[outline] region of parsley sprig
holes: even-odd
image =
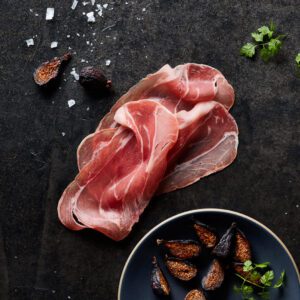
[[[273,283],[275,275],[274,276],[274,271],[270,269],[270,263],[266,262],[258,264],[253,263],[252,261],[248,260],[243,265],[243,275],[236,273],[236,276],[242,280],[242,285],[234,287],[234,291],[241,294],[243,300],[256,300],[255,295],[257,295],[262,299],[266,300],[270,299],[270,288],[280,288],[284,284],[285,272],[286,271],[282,271],[280,277],[274,285]]]
[[[246,57],[251,58],[258,52],[263,61],[268,62],[273,56],[277,55],[282,46],[285,35],[280,35],[276,34],[276,30],[275,26],[272,21],[269,26],[263,26],[257,29],[257,31],[250,34],[252,35],[253,41],[252,43],[245,43],[240,50],[240,54]]]

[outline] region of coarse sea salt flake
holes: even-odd
[[[111,64],[111,60],[107,59],[105,62],[106,66],[109,66]]]
[[[75,10],[77,6],[78,2],[78,0],[73,0],[73,2],[71,8],[73,10]]]
[[[61,132],[61,135],[64,136],[67,134],[65,132]]]
[[[98,15],[102,17],[103,13],[103,9],[101,4],[97,4],[97,7]]]
[[[86,14],[87,18],[87,21],[93,23],[95,22],[95,19],[94,12],[92,11]]]
[[[105,8],[105,10],[108,6],[108,4],[106,2],[104,5],[103,3],[103,8]]]
[[[53,43],[52,41],[50,47],[53,48],[57,48],[58,44],[58,42],[57,41],[53,41]]]
[[[48,7],[46,11],[46,20],[52,20],[54,17],[54,12],[55,12],[54,8],[52,8]]]
[[[69,108],[75,105],[76,103],[74,99],[70,99],[69,101],[68,99],[68,104]]]
[[[75,80],[79,80],[79,75],[76,71],[75,68],[72,68],[72,71],[69,73],[74,76]]]
[[[85,1],[82,3],[84,7],[85,6],[90,3]]]
[[[94,5],[95,4],[95,0],[91,0],[91,4]]]
[[[27,47],[29,47],[34,45],[34,40],[31,38],[26,40]]]

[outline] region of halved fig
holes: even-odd
[[[204,294],[201,290],[197,289],[193,289],[195,290],[192,290],[186,295],[184,300],[206,300],[206,298]]]
[[[234,257],[234,261],[243,263],[248,260],[251,260],[252,256],[251,252],[251,248],[250,243],[244,234],[241,230],[237,228],[235,236],[235,242]]]
[[[218,259],[214,259],[211,264],[206,275],[202,280],[202,286],[204,290],[208,291],[212,291],[220,287],[222,284],[224,280],[224,271],[223,267],[219,261]]]
[[[216,231],[214,229],[207,225],[197,221],[195,221],[194,228],[197,235],[202,244],[205,245],[206,248],[213,248],[217,244],[218,238]]]
[[[40,86],[44,86],[55,79],[56,79],[60,72],[64,63],[69,61],[71,58],[71,53],[67,52],[69,53],[67,53],[60,57],[56,57],[49,61],[47,61],[41,64],[35,71],[33,75],[35,83]]]
[[[194,278],[197,274],[197,267],[191,263],[187,261],[178,258],[165,256],[165,263],[168,270],[173,276],[183,281],[188,281]]]
[[[201,247],[199,243],[197,241],[191,240],[169,240],[157,239],[157,245],[161,245],[168,250],[168,251],[172,256],[183,259],[188,259],[199,256],[201,251]]]
[[[221,238],[220,240],[213,250],[212,253],[218,257],[223,258],[227,258],[231,253],[232,248],[236,230],[236,223],[232,223],[232,224],[230,227],[224,234]]]
[[[163,273],[158,264],[157,259],[154,255],[152,262],[153,266],[153,267],[151,275],[151,286],[155,294],[164,296],[168,296],[170,293],[170,288],[168,283]]]

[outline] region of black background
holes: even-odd
[[[168,0],[114,1],[100,1],[109,4],[102,17],[97,16],[94,24],[87,23],[86,18],[82,13],[92,11],[93,7],[79,3],[75,11],[70,10],[71,1],[32,0],[28,1],[1,0],[0,7],[1,62],[0,67],[0,158],[1,162],[0,183],[0,299],[116,299],[119,277],[127,257],[138,240],[153,226],[170,216],[189,209],[211,207],[234,209],[256,218],[274,230],[284,241],[299,264],[300,194],[299,190],[300,118],[300,79],[296,77],[294,57],[299,50],[300,22],[299,1],[228,1]],[[141,78],[168,63],[174,66],[187,62],[205,63],[220,69],[236,89],[236,102],[231,112],[236,119],[240,130],[240,143],[238,157],[230,167],[185,189],[154,198],[127,239],[117,243],[93,231],[70,232],[59,223],[56,210],[58,200],[64,189],[76,174],[76,149],[81,140],[92,131],[117,98]],[[259,59],[249,60],[239,56],[239,47],[250,39],[250,32],[272,20],[278,25],[278,29],[288,35],[280,55],[272,62],[265,64]],[[33,82],[32,73],[41,62],[66,51],[69,46],[76,53],[67,68],[58,88],[49,93],[41,92]],[[98,65],[112,79],[116,92],[114,96],[101,98],[88,95],[70,74],[72,67],[78,69],[86,65]],[[45,21],[46,7],[55,7],[54,21]],[[34,47],[26,47],[25,40],[33,36],[35,41]],[[77,104],[70,109],[67,104],[68,99],[75,99]],[[59,42],[57,49],[50,49],[50,43],[55,40]],[[111,59],[111,66],[105,67],[105,59]],[[104,27],[116,25],[104,31]],[[86,41],[92,42],[93,46],[87,45]]]

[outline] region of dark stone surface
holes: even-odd
[[[88,24],[82,12],[89,12],[93,7],[80,4],[74,12],[70,9],[71,1],[1,0],[0,34],[1,38],[0,87],[0,158],[1,162],[0,183],[0,299],[116,299],[118,282],[125,260],[136,243],[147,231],[159,222],[177,213],[194,208],[215,207],[233,209],[247,214],[266,224],[282,238],[299,264],[300,192],[299,160],[300,148],[300,80],[295,75],[294,55],[299,52],[300,16],[297,1],[229,1],[167,0],[113,1],[107,0],[108,8],[94,24]],[[209,64],[221,70],[236,89],[236,103],[232,111],[240,130],[239,158],[230,167],[185,189],[154,198],[129,237],[118,244],[93,231],[72,232],[64,228],[58,221],[56,210],[58,200],[63,190],[76,174],[76,148],[82,139],[91,132],[116,99],[142,77],[168,63],[173,66],[186,62],[195,62]],[[250,32],[272,19],[288,36],[281,54],[276,60],[266,64],[257,59],[253,61],[239,57],[239,46],[249,40]],[[41,62],[66,51],[69,45],[76,54],[67,68],[59,89],[47,94],[38,89],[32,81],[32,72]],[[85,93],[80,85],[69,74],[72,68],[87,65],[80,60],[85,58],[90,64],[102,67],[113,81],[117,95],[98,99]],[[56,8],[55,19],[49,22],[44,20],[46,7]],[[37,35],[34,47],[27,48],[24,40]],[[55,51],[49,47],[52,40],[57,40],[60,44]],[[68,109],[67,100],[76,99],[76,105]],[[105,67],[105,59],[111,59],[111,66]],[[102,31],[105,27],[116,24],[113,28]],[[92,42],[93,46],[86,45],[86,41]]]

